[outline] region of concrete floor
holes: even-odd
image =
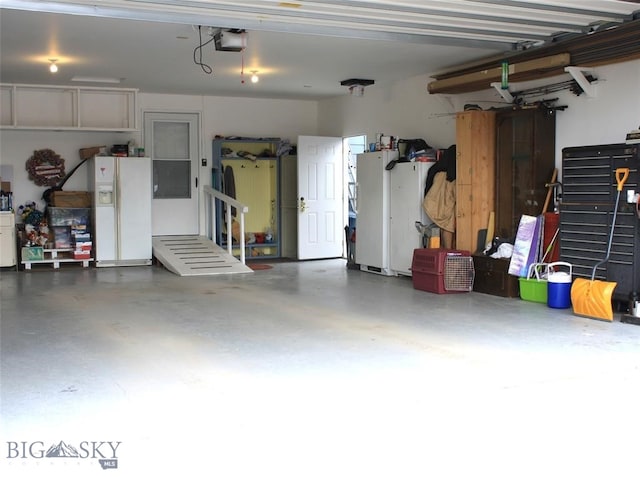
[[[4,476],[133,476],[160,475],[242,477],[373,476],[637,476],[640,468],[640,327],[581,318],[540,304],[473,293],[440,295],[414,290],[409,278],[389,278],[347,269],[343,260],[275,264],[272,269],[243,275],[181,278],[159,267],[40,270],[29,272],[2,272],[0,473]],[[76,448],[79,458],[45,458],[42,453],[61,441]],[[115,456],[118,468],[105,473],[100,464],[113,465]]]

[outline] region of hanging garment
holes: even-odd
[[[236,197],[235,182],[233,170],[231,166],[225,166],[223,170],[223,193],[230,197],[235,199]],[[231,212],[233,217],[235,217],[237,213],[236,208],[232,206]]]
[[[444,151],[442,158],[429,168],[426,181],[424,195],[426,196],[433,183],[433,180],[436,174],[443,171],[447,173],[447,180],[451,182],[456,180],[456,145],[454,144]]]
[[[451,181],[447,180],[447,173],[443,171],[435,174],[433,182],[426,195],[423,202],[423,208],[431,220],[442,229],[451,232],[455,232],[455,206],[456,202],[455,185],[455,180]]]

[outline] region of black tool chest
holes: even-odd
[[[611,250],[608,262],[597,268],[595,279],[617,283],[613,296],[614,300],[627,303],[631,291],[638,291],[640,287],[640,219],[637,213],[636,204],[627,202],[627,191],[632,190],[640,194],[640,145],[612,144],[606,145],[564,148],[562,160],[562,199],[560,207],[560,259],[572,263],[574,276],[590,279],[594,265],[605,257],[611,228],[617,192],[615,170],[623,167],[630,168],[630,174],[621,192]]]

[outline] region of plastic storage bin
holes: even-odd
[[[64,226],[68,226],[89,225],[91,213],[91,208],[71,208],[49,207],[47,208],[49,219],[49,226],[53,227]]]

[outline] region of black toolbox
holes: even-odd
[[[608,144],[602,145],[564,148],[562,160],[562,200],[560,206],[560,260],[573,264],[573,276],[590,279],[595,265],[606,257],[617,193],[616,168],[628,168],[630,172],[620,196],[609,261],[597,267],[595,279],[616,283],[612,298],[626,308],[631,292],[640,292],[640,217],[637,213],[637,204],[628,202],[628,191],[638,192],[640,188],[640,145]]]

